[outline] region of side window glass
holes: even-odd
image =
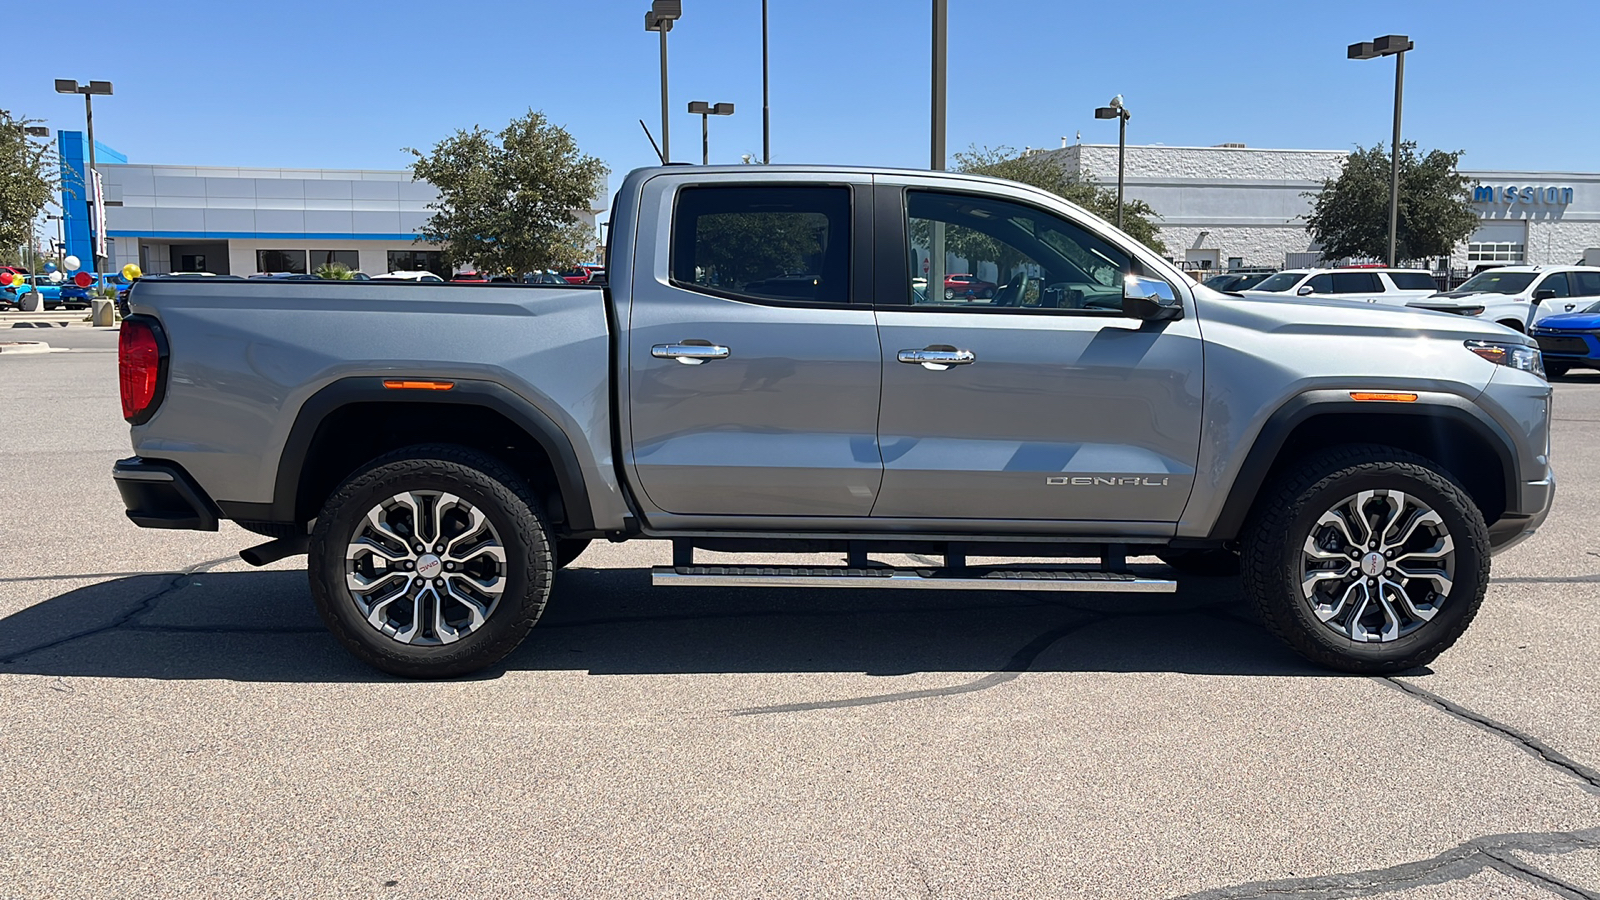
[[[735,299],[792,301],[838,304],[849,303],[851,193],[848,187],[743,186],[687,188],[679,192],[674,218],[670,274],[676,286]]]
[[[1322,294],[1332,293],[1333,289],[1332,275],[1324,273],[1312,277],[1307,283],[1312,289],[1313,293]]]
[[[911,277],[912,305],[975,310],[1005,308],[1121,313],[1123,283],[1126,273],[1144,274],[1137,262],[1120,249],[1067,220],[1032,207],[993,198],[913,190],[908,193],[907,261]],[[939,247],[943,252],[943,267],[932,264]]]
[[[1573,295],[1584,297],[1600,296],[1600,272],[1571,272],[1567,274],[1573,283]]]
[[[1571,296],[1568,284],[1567,273],[1554,273],[1545,278],[1535,289],[1535,293],[1545,290],[1555,291],[1554,298],[1565,298]]]
[[[1333,292],[1339,294],[1381,293],[1381,288],[1375,275],[1369,272],[1332,272]]]
[[[1438,291],[1438,286],[1433,277],[1425,273],[1419,272],[1398,272],[1389,274],[1390,279],[1398,290],[1407,291],[1419,290]]]

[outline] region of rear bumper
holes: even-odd
[[[126,508],[127,517],[139,527],[212,531],[218,530],[219,513],[215,504],[184,470],[175,463],[134,457],[116,461],[112,475]]]

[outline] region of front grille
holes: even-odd
[[[1588,344],[1583,338],[1574,336],[1562,336],[1538,335],[1536,339],[1542,352],[1547,353],[1587,356],[1589,352]]]

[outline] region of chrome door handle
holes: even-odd
[[[687,365],[699,365],[708,360],[729,358],[730,352],[728,347],[702,342],[684,342],[678,343],[653,345],[651,349],[651,357],[663,359],[676,359],[679,363]]]
[[[899,362],[909,364],[919,364],[930,371],[942,371],[954,366],[969,365],[977,361],[973,351],[939,346],[918,350],[908,349],[899,351],[896,358]]]

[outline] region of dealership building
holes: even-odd
[[[241,275],[263,272],[309,272],[328,262],[371,274],[402,270],[425,270],[447,275],[439,246],[417,240],[417,232],[429,218],[438,190],[403,170],[243,168],[136,164],[97,140],[95,153],[103,197],[106,271],[115,271],[131,261],[147,273],[194,271]],[[87,144],[81,132],[61,131],[58,135],[62,172],[63,236],[68,254],[92,260],[88,191],[83,188]],[[604,204],[604,188],[589,209],[574,211],[574,216],[593,231]]]
[[[1186,268],[1293,267],[1315,265],[1322,257],[1304,227],[1313,202],[1306,195],[1340,173],[1346,151],[1258,149],[1231,144],[1211,147],[1127,146],[1125,188],[1128,200],[1143,200],[1156,212],[1169,257]],[[1473,205],[1483,220],[1475,233],[1455,249],[1448,266],[1456,270],[1496,264],[1570,264],[1600,256],[1600,173],[1461,170],[1473,184]],[[1068,172],[1088,176],[1106,186],[1117,183],[1117,145],[1079,144],[1042,152],[1058,160]]]

